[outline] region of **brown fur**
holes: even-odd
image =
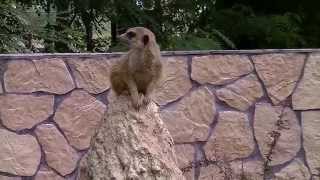
[[[141,27],[129,28],[126,33],[123,34],[119,37],[121,41],[127,43],[130,49],[127,54],[121,57],[118,63],[117,63],[112,67],[110,76],[111,86],[115,93],[119,95],[129,92],[132,99],[132,103],[135,108],[138,109],[144,104],[148,104],[150,101],[150,96],[155,88],[157,83],[161,77],[162,69],[160,50],[155,38],[154,34],[149,30],[145,28]]]

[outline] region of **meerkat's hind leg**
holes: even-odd
[[[111,86],[111,88],[115,93],[118,96],[124,94],[130,94],[126,91],[128,91],[128,89],[127,85],[123,79],[123,75],[119,72],[115,71],[113,73],[112,71],[110,78],[112,88]]]

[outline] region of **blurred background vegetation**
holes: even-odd
[[[116,35],[125,31],[128,27],[139,26],[144,26],[154,31],[162,50],[195,50],[218,49],[248,49],[271,48],[315,48],[320,47],[320,0],[193,0],[63,0],[1,0],[0,5],[0,53],[60,52],[109,52],[125,50],[117,42]]]

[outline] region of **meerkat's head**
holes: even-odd
[[[128,45],[130,49],[134,49],[136,48],[140,49],[144,48],[150,44],[154,43],[156,42],[154,33],[148,29],[143,27],[136,27],[128,29],[123,35],[122,33],[119,37],[119,38],[121,42],[123,42]]]

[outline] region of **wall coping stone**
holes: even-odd
[[[209,50],[187,51],[163,51],[160,53],[164,56],[176,56],[193,55],[197,55],[226,54],[248,54],[252,55],[259,54],[284,53],[320,53],[320,48],[316,49],[265,49],[243,50]],[[71,58],[77,57],[81,58],[100,57],[106,57],[110,58],[114,57],[118,57],[124,54],[123,52],[115,52],[113,53],[37,53],[15,54],[0,54],[0,61],[3,60],[20,60],[18,59],[25,60],[32,59],[59,58]]]

